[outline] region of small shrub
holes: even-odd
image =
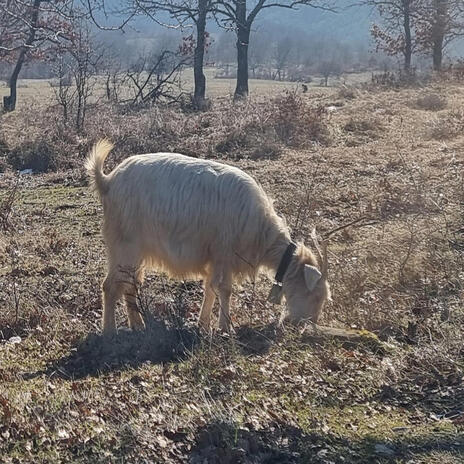
[[[371,119],[360,119],[350,118],[350,120],[345,124],[344,129],[345,131],[357,134],[362,133],[374,132],[382,128],[381,124],[377,120]]]
[[[7,144],[4,140],[0,138],[0,155],[4,155],[9,152],[9,148]]]
[[[9,151],[9,149],[5,141],[0,138],[0,173],[2,173],[6,172],[8,165],[7,160],[6,162],[6,157]]]
[[[437,94],[432,93],[428,93],[421,96],[416,99],[414,106],[415,108],[428,111],[439,111],[445,109],[447,106],[447,102],[445,98]]]
[[[274,143],[266,143],[261,145],[260,145],[250,154],[250,158],[254,160],[259,160],[263,159],[272,160],[278,159],[281,153],[281,148],[278,144]]]
[[[237,131],[226,135],[226,137],[217,144],[215,148],[216,151],[221,154],[227,154],[233,151],[247,146],[249,137],[248,138],[247,134],[241,131]]]
[[[45,142],[40,141],[26,144],[11,151],[7,156],[7,160],[13,169],[18,170],[31,169],[35,172],[43,172],[56,171],[58,164],[56,155],[51,146]]]
[[[348,100],[352,100],[356,98],[358,96],[358,92],[355,88],[343,85],[339,90],[338,92],[338,96],[339,98],[343,98]]]
[[[300,96],[293,92],[286,92],[285,94],[274,99],[274,109],[271,116],[274,129],[280,141],[291,147],[303,147],[312,142],[316,142],[324,144],[328,143],[328,128],[326,122],[326,110],[322,107],[315,108],[308,105]]]
[[[346,134],[345,145],[349,147],[357,147],[373,140],[377,140],[379,137],[379,132],[384,130],[382,123],[376,118],[371,117],[369,118],[356,118],[352,117],[344,124],[343,129]]]
[[[101,104],[98,111],[90,111],[85,127],[85,133],[81,134],[62,123],[59,108],[53,107],[39,114],[33,107],[28,114],[8,135],[9,150],[5,157],[10,166],[15,170],[31,169],[36,172],[54,171],[58,169],[82,168],[84,158],[94,141],[105,136],[113,141],[115,148],[106,165],[108,170],[128,156],[139,153],[153,153],[162,151],[183,153],[192,156],[230,158],[269,159],[278,157],[282,146],[303,147],[315,142],[325,144],[328,140],[328,126],[325,108],[312,107],[297,94],[289,92],[272,100],[252,99],[237,103],[226,100],[206,111],[199,112],[188,111],[182,104],[178,107],[158,105],[147,108],[136,108],[123,105]]]
[[[18,192],[18,182],[16,182],[5,192],[3,197],[0,203],[0,228],[3,232],[12,228],[13,226],[11,220],[13,213],[15,203],[17,198]],[[2,245],[1,239],[0,241],[0,245]]]
[[[251,128],[246,129],[236,131],[226,135],[225,139],[218,143],[215,148],[216,152],[222,155],[225,155],[236,160],[248,157],[253,160],[264,159],[277,159],[281,152],[280,145],[272,141],[275,135],[267,137],[262,133]],[[270,139],[271,141],[265,141]]]
[[[427,122],[427,132],[429,137],[436,140],[445,140],[454,138],[464,130],[464,112],[452,112],[440,117],[435,117]]]
[[[395,89],[421,86],[430,82],[432,75],[427,72],[419,72],[414,67],[408,72],[403,71],[397,72],[386,71],[377,74],[373,73],[371,79],[371,84],[367,87],[379,88],[377,87]]]

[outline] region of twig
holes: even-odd
[[[363,224],[359,227],[361,227],[378,224],[379,220],[375,218],[366,217],[362,217],[343,225],[331,230],[325,234],[324,235],[324,239],[328,239],[331,236],[340,231],[357,224],[364,221],[371,221],[371,222]]]

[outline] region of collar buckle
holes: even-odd
[[[270,303],[275,304],[281,304],[283,293],[283,289],[282,285],[278,283],[274,283],[269,294],[267,299]]]

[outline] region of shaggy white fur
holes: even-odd
[[[248,175],[239,169],[212,161],[192,158],[179,154],[163,153],[132,156],[124,161],[108,175],[103,174],[103,164],[113,145],[104,140],[95,144],[85,164],[93,186],[100,196],[104,211],[103,231],[108,253],[108,274],[103,284],[104,309],[103,318],[103,331],[110,334],[116,330],[114,312],[116,301],[124,295],[126,301],[130,326],[135,329],[144,328],[144,323],[136,305],[134,282],[143,280],[143,270],[148,267],[164,271],[176,278],[203,278],[205,290],[199,325],[209,327],[212,307],[218,294],[220,302],[219,326],[226,331],[230,325],[229,308],[233,282],[254,276],[263,267],[275,272],[290,240],[290,233],[283,220],[276,214],[271,201],[260,186]],[[326,276],[320,277],[314,256],[304,245],[300,244],[287,272],[283,284],[283,291],[289,307],[288,318],[297,321],[307,317],[316,321],[329,292]],[[135,281],[127,278],[127,269],[135,269]],[[318,283],[308,285],[308,276]]]

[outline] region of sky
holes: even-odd
[[[323,37],[327,36],[338,39],[343,38],[349,41],[369,40],[369,31],[372,18],[369,9],[365,7],[358,7],[346,8],[347,5],[352,4],[353,0],[337,0],[338,13],[333,13],[318,9],[305,6],[301,6],[298,10],[291,10],[284,8],[271,8],[260,11],[254,24],[254,29],[258,30],[264,25],[268,27],[273,24],[286,28],[290,31],[295,28],[313,33]],[[145,35],[156,32],[159,28],[149,19],[141,17],[135,19],[127,29],[128,33],[137,31]],[[208,23],[208,28],[213,33],[220,30],[213,20]],[[107,0],[108,10],[123,0]],[[110,17],[109,23],[117,21],[116,17]]]
[[[335,39],[349,45],[361,43],[366,45],[369,49],[374,50],[370,34],[370,28],[375,19],[375,14],[372,9],[365,6],[352,6],[355,0],[336,0],[337,12],[333,13],[319,9],[303,6],[295,10],[275,7],[263,10],[258,15],[253,27],[255,33],[264,28],[269,29],[275,25],[281,33],[283,29],[288,30],[288,36],[296,30],[304,31],[317,38]],[[167,31],[161,26],[157,25],[151,20],[143,16],[136,18],[125,28],[126,36],[134,40],[152,39],[161,35]],[[464,41],[452,43],[447,51],[448,55],[454,57],[464,55]],[[215,35],[220,34],[221,30],[217,25],[214,20],[210,20],[207,27],[208,31]],[[109,11],[112,6],[127,0],[105,0]],[[108,21],[112,26],[122,20],[112,16]],[[169,23],[169,18],[165,15],[164,20]],[[247,0],[251,6],[253,1]]]

